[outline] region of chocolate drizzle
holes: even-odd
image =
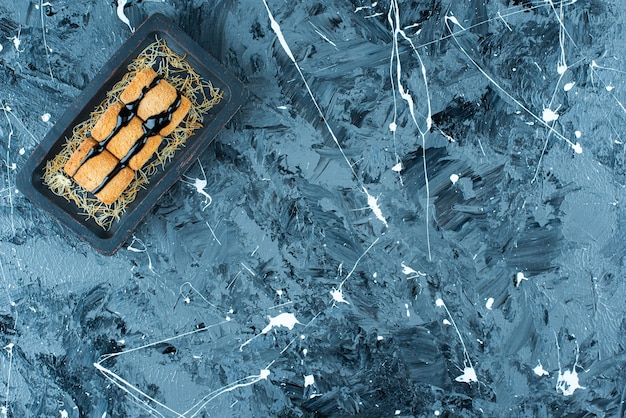
[[[90,159],[102,153],[106,148],[106,146],[114,136],[118,134],[121,129],[128,125],[128,124],[136,114],[140,103],[146,93],[157,85],[163,79],[158,74],[151,82],[149,85],[144,87],[137,99],[123,106],[117,116],[116,126],[106,138],[98,142],[84,157],[72,175],[73,177],[79,169]]]
[[[123,158],[118,163],[114,168],[92,192],[94,194],[99,192],[122,170],[127,167],[130,159],[139,153],[143,148],[147,142],[148,138],[157,135],[163,129],[168,126],[172,119],[174,113],[180,106],[182,102],[182,96],[180,92],[177,92],[177,96],[173,103],[164,111],[145,120],[142,126],[143,132],[142,136],[137,140],[133,146]],[[139,99],[133,103],[138,102],[144,94],[143,92]]]

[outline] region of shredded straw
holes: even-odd
[[[107,97],[91,114],[89,119],[75,126],[71,138],[66,138],[66,142],[59,154],[47,162],[42,179],[43,183],[49,187],[52,192],[75,204],[87,219],[92,219],[106,231],[124,213],[129,204],[135,200],[137,193],[149,183],[151,177],[166,165],[173,157],[176,151],[182,147],[197,128],[202,127],[203,115],[222,99],[223,92],[213,86],[210,81],[203,80],[186,61],[184,56],[179,55],[170,49],[162,39],[156,38],[156,41],[147,46],[138,57],[128,65],[128,71],[118,83],[107,93]],[[164,138],[163,144],[155,153],[149,162],[136,172],[133,180],[116,201],[109,205],[105,204],[66,175],[63,167],[84,139],[88,137],[97,120],[111,104],[117,101],[120,94],[129,84],[136,74],[146,67],[150,67],[191,101],[192,105],[186,117],[171,134]]]

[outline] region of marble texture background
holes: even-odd
[[[624,226],[625,29],[626,7],[617,1],[470,0],[360,1],[190,0],[138,1],[0,0],[0,278],[0,412],[7,417],[204,416],[361,417],[585,417],[624,416],[626,392]],[[137,25],[157,11],[168,16],[247,85],[251,98],[212,146],[157,205],[116,256],[102,257],[15,190],[15,176],[43,136]],[[206,176],[210,205],[193,184]]]

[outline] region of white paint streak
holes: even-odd
[[[450,312],[444,302],[442,298],[437,298],[435,302],[436,306],[444,308],[450,320],[451,324],[454,328],[461,343],[464,355],[464,365],[463,374],[454,379],[459,382],[467,383],[478,382],[477,376],[470,357],[463,339],[459,329],[456,324]]]
[[[132,33],[136,30],[131,26],[129,19],[124,13],[124,8],[127,3],[127,0],[117,0],[117,15],[120,20],[128,26]]]
[[[322,33],[320,29],[311,22],[309,22],[314,28],[316,33],[323,39],[337,49],[337,45],[326,36]]]
[[[263,2],[270,20],[271,26],[277,37],[281,46],[294,65],[299,75],[303,82],[308,94],[310,97],[327,130],[328,131],[350,169],[355,179],[359,180],[357,174],[354,169],[353,165],[348,158],[340,144],[334,132],[331,127],[325,114],[316,99],[303,73],[283,35],[280,26],[273,16],[266,0],[263,0]],[[368,196],[368,202],[373,211],[375,207],[378,207],[375,198],[374,201],[376,205],[372,206],[369,194],[363,185],[362,187]],[[374,212],[378,219],[383,220],[382,212]],[[384,223],[387,225],[385,220]]]
[[[578,154],[582,153],[582,147],[577,143],[575,144],[569,139],[557,131],[545,121],[531,110],[519,100],[517,99],[503,87],[480,66],[478,62],[472,58],[458,40],[455,31],[450,27],[450,23],[459,27],[463,32],[466,30],[453,15],[447,15],[445,18],[447,28],[460,51],[467,57],[483,76],[511,101],[537,122],[538,122],[552,134],[564,141]]]
[[[420,55],[411,38],[401,29],[399,8],[397,0],[391,0],[387,20],[393,32],[393,43],[390,61],[390,79],[393,91],[394,105],[394,118],[393,120],[394,128],[391,132],[395,132],[395,125],[397,117],[397,109],[395,91],[397,85],[399,96],[407,103],[411,117],[413,123],[420,133],[422,145],[422,158],[426,192],[425,213],[426,238],[429,262],[432,259],[430,237],[430,187],[426,159],[426,135],[430,130],[432,126],[432,117],[431,102],[425,65]],[[398,41],[401,36],[411,47],[419,62],[425,93],[425,101],[427,108],[427,114],[425,118],[425,128],[418,123],[415,112],[414,100],[402,83],[402,69]]]
[[[52,4],[48,2],[44,3],[40,0],[40,8],[39,6],[41,24],[42,28],[42,37],[46,54],[47,64],[48,64],[49,74],[52,80],[55,80],[52,72],[51,63],[49,52],[52,52],[52,49],[48,46],[46,36],[46,30],[44,17],[44,13],[43,6],[52,6]]]
[[[388,225],[385,217],[383,216],[382,211],[378,205],[378,199],[373,197],[367,190],[363,185],[363,191],[366,193],[367,197],[368,205],[376,217],[387,227],[388,227]]]

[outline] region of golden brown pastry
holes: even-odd
[[[134,178],[135,172],[129,168],[123,168],[110,179],[100,191],[95,193],[95,196],[99,198],[103,202],[108,205],[112,204],[127,187]]]
[[[111,104],[99,118],[91,132],[92,137],[99,142],[104,140],[115,130],[118,123],[118,116],[120,112],[123,107],[123,104],[119,102],[114,102],[116,103]]]
[[[71,156],[65,165],[64,168],[65,173],[71,177],[73,176],[80,167],[82,165],[83,161],[87,155],[97,144],[95,140],[91,138],[87,138],[78,147]]]
[[[159,83],[147,92],[145,94],[139,103],[137,114],[145,123],[150,129],[154,129],[154,133],[158,133],[164,136],[169,135],[183,119],[189,110],[191,105],[190,101],[179,93],[175,88],[165,80],[161,80]]]
[[[120,100],[111,104],[98,119],[91,131],[92,138],[86,138],[72,155],[64,167],[65,172],[75,179],[77,183],[92,193],[104,203],[111,204],[120,196],[135,176],[135,171],[140,169],[158,149],[165,135],[169,135],[182,121],[190,109],[191,102],[149,67],[138,72],[120,95]]]
[[[141,139],[144,134],[143,123],[138,117],[133,117],[127,125],[121,128],[118,133],[111,138],[106,145],[106,149],[118,159],[120,160],[124,159],[136,143]]]
[[[162,137],[160,135],[156,135],[147,138],[145,144],[141,148],[135,155],[131,157],[127,165],[134,170],[139,170],[151,157],[156,151],[159,147],[162,141]]]
[[[128,104],[138,99],[142,94],[144,88],[149,87],[153,81],[158,76],[156,72],[151,68],[145,68],[137,73],[133,79],[120,95],[120,99],[124,104]]]
[[[119,161],[112,154],[105,150],[100,153],[94,154],[83,163],[73,176],[77,183],[86,189],[93,192],[99,186],[106,181],[107,177],[115,168],[118,164]]]
[[[170,123],[160,130],[159,135],[166,136],[173,132],[176,127],[180,124],[190,109],[192,103],[186,97],[181,95],[180,99],[181,101],[180,106],[173,112]]]

